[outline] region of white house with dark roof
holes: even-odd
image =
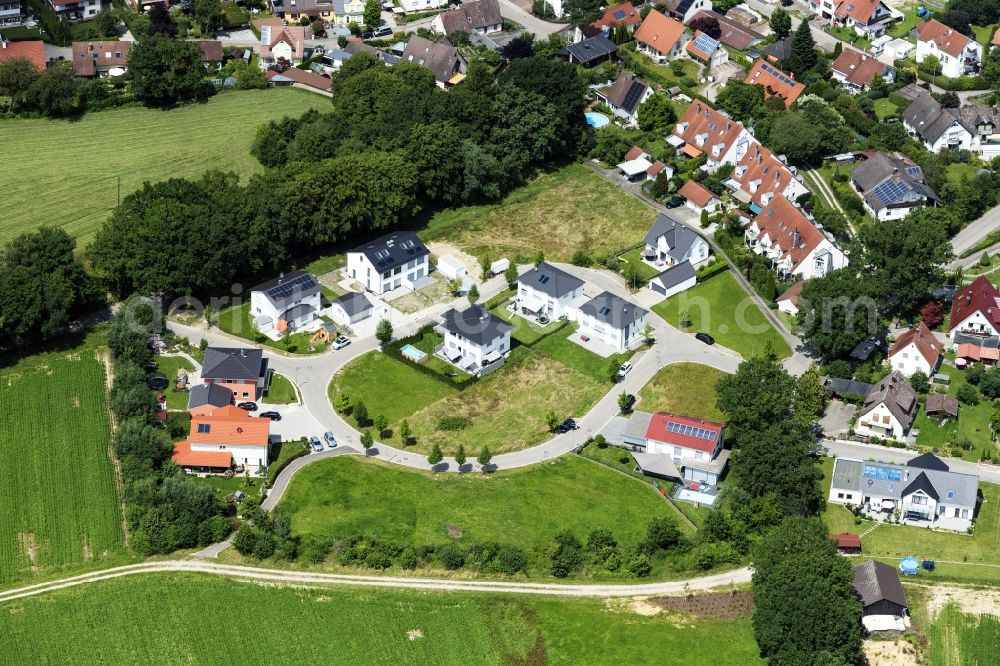
[[[642,332],[645,326],[647,311],[640,307],[610,292],[605,291],[579,306],[577,313],[580,335],[603,343],[617,350],[624,350],[642,340]]]
[[[710,249],[707,241],[689,227],[660,212],[644,239],[643,260],[655,268],[662,270],[683,262],[689,262],[696,267],[708,260]]]
[[[908,435],[919,408],[916,394],[906,377],[898,371],[893,372],[872,386],[859,410],[855,428],[856,433],[863,436],[873,436],[901,440]]]
[[[921,167],[902,155],[880,152],[851,169],[851,184],[862,199],[865,209],[876,219],[880,221],[903,218],[915,209],[934,204],[938,201],[937,195],[924,181],[924,177]]]
[[[584,282],[572,275],[545,262],[542,262],[519,276],[517,283],[516,311],[537,317],[542,315],[551,321],[570,315],[567,309],[570,303],[582,295]]]
[[[837,504],[860,506],[865,513],[876,517],[898,513],[900,522],[917,526],[966,531],[974,518],[978,502],[978,476],[952,472],[944,461],[928,452],[908,461],[906,465],[901,465],[839,457],[835,460],[828,502]]]
[[[415,290],[420,280],[428,276],[430,269],[430,252],[416,234],[410,231],[394,232],[348,251],[346,272],[347,276],[359,283],[365,290],[379,295],[397,289]]]
[[[284,333],[310,329],[319,319],[322,287],[312,274],[300,271],[293,271],[286,274],[282,273],[279,277],[251,288],[250,313],[257,331],[273,337],[278,337]]]
[[[987,161],[1000,155],[1000,110],[995,107],[971,104],[965,104],[958,108],[944,108],[927,93],[911,84],[901,90],[909,92],[913,100],[902,113],[904,126],[911,136],[919,137],[929,151],[936,153],[945,148],[956,148],[970,150]]]
[[[689,261],[684,261],[674,265],[652,278],[648,284],[648,288],[662,297],[666,298],[694,287],[697,281],[696,271]]]
[[[649,85],[626,70],[623,70],[615,81],[609,88],[596,90],[597,97],[606,103],[615,116],[630,126],[636,126],[638,109],[655,92]]]
[[[342,324],[349,325],[363,320],[371,316],[375,306],[365,294],[356,292],[348,292],[333,300],[329,309],[332,318]]]
[[[502,366],[506,355],[511,349],[510,334],[514,326],[477,305],[473,305],[461,311],[451,309],[443,314],[440,328],[444,337],[443,343],[435,350],[436,354],[468,373],[475,375],[484,375]]]
[[[456,32],[491,34],[501,31],[502,27],[502,19],[499,5],[497,0],[471,0],[439,14],[431,21],[431,29],[441,35],[450,35]]]

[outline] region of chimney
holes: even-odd
[[[283,280],[284,275],[282,271],[279,275],[278,284],[282,284],[281,283]]]
[[[244,349],[240,349],[240,354],[241,358],[245,358],[246,356],[246,350]]]

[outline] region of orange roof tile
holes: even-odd
[[[635,33],[635,40],[663,53],[669,53],[675,46],[686,30],[682,24],[654,9],[647,16]]]
[[[847,81],[859,86],[863,86],[871,83],[875,77],[885,72],[886,66],[875,58],[852,49],[844,49],[840,56],[832,63],[831,70],[843,74]]]
[[[993,37],[990,44],[995,46],[1000,45],[1000,28],[998,28],[994,33]]]
[[[705,150],[709,155],[721,158],[744,130],[743,125],[699,100],[695,100],[688,108],[683,116],[674,127],[673,134],[683,139],[688,144],[681,149],[683,153],[695,157]],[[713,148],[721,145],[721,150],[716,153]]]
[[[940,356],[942,345],[926,325],[921,321],[915,326],[902,333],[896,340],[887,357],[891,358],[913,343],[922,356],[932,366],[936,364]]]
[[[697,48],[697,40],[699,36],[703,34],[701,30],[696,30],[692,39],[688,41],[685,50],[692,55],[703,62],[708,62],[711,58],[714,52],[709,53]]]
[[[189,439],[195,443],[252,446],[267,446],[269,442],[269,419],[251,417],[246,411],[232,405],[228,405],[203,415],[193,415]]]
[[[840,0],[836,7],[834,12],[837,17],[842,18],[850,17],[862,25],[867,25],[878,7],[882,4],[882,0]]]
[[[46,60],[44,50],[44,43],[39,40],[12,42],[8,41],[4,42],[0,42],[0,63],[17,58],[23,58],[29,61],[39,70],[44,70],[46,67]]]
[[[605,11],[602,17],[590,24],[599,28],[607,28],[616,27],[621,24],[632,26],[636,26],[641,24],[643,20],[640,14],[630,2],[623,3],[609,6]],[[619,19],[614,16],[618,12],[624,13],[623,17]]]
[[[759,230],[758,239],[766,235],[770,238],[772,245],[776,245],[781,249],[781,258],[788,257],[791,261],[793,271],[825,238],[822,234],[800,209],[796,207],[783,195],[777,195],[753,220]],[[798,237],[798,244],[793,244],[793,237],[796,233]]]
[[[769,193],[773,196],[781,194],[795,178],[791,170],[768,149],[760,144],[754,144],[743,157],[732,172],[731,179],[740,184],[740,189],[750,195],[752,201],[760,206],[764,204],[765,195]]]
[[[684,197],[699,207],[705,207],[712,201],[710,200],[717,198],[715,194],[699,183],[690,179],[679,189],[678,194]]]
[[[799,298],[803,289],[807,282],[806,280],[799,280],[777,298],[776,302],[787,300],[793,305],[797,307]]]
[[[786,108],[790,108],[804,89],[804,85],[794,80],[791,75],[780,70],[761,59],[757,61],[748,73],[744,83],[751,84],[758,84],[764,86],[765,92],[765,97],[780,96],[785,102]]]
[[[204,467],[227,468],[232,465],[232,453],[225,451],[191,451],[191,443],[188,439],[174,444],[172,461],[179,466]]]
[[[933,40],[937,49],[957,58],[970,42],[970,38],[934,19],[931,19],[920,24],[916,27],[918,34],[918,41],[928,42]]]

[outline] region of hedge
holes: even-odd
[[[310,449],[303,439],[301,440],[295,440],[283,442],[281,446],[287,446],[299,444],[300,448],[295,455],[289,457],[283,460],[280,464],[270,464],[267,469],[266,488],[272,487],[275,480],[280,473],[295,459],[308,455]]]
[[[696,278],[697,282],[703,282],[716,275],[725,271],[729,268],[728,264],[723,260],[717,257],[715,262],[707,265],[698,270]]]
[[[392,342],[383,348],[384,353],[406,364],[410,367],[449,386],[462,389],[476,382],[479,378],[473,375],[462,378],[458,377],[452,378],[446,377],[422,364],[414,362],[400,351],[403,346],[417,342],[429,331],[433,331],[433,326],[429,325],[420,329],[413,335]]]
[[[922,71],[918,70],[917,75],[920,80],[932,83],[943,89],[951,91],[973,91],[978,90],[989,91],[990,87],[981,76],[951,78],[940,75],[935,76]]]

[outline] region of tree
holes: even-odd
[[[555,413],[554,411],[550,410],[546,415],[546,423],[550,432],[554,432],[556,428],[560,423],[559,417]]]
[[[631,147],[631,143],[626,135],[617,128],[609,126],[596,134],[594,144],[590,155],[607,165],[616,165]]]
[[[951,91],[947,91],[940,96],[940,105],[944,108],[957,108],[961,105],[961,101],[956,92]]]
[[[726,516],[720,509],[710,511],[699,530],[700,537],[707,542],[724,542],[730,539],[732,532]]]
[[[564,578],[576,570],[584,563],[584,550],[578,538],[571,531],[567,530],[557,534],[554,538],[555,546],[551,555],[551,574],[558,578]]]
[[[464,445],[460,444],[454,456],[457,466],[460,468],[466,464],[467,458],[465,450]]]
[[[746,122],[761,114],[765,103],[763,86],[755,84],[748,84],[738,79],[730,79],[720,91],[716,100],[717,108],[724,110],[738,120]]]
[[[404,419],[400,425],[399,429],[399,433],[402,445],[405,447],[409,445],[412,435],[410,426],[407,420]]]
[[[456,278],[449,281],[447,286],[450,294],[457,297],[461,294],[462,285],[462,281]]]
[[[151,5],[148,15],[150,23],[147,32],[147,36],[163,35],[168,37],[172,37],[176,36],[177,28],[172,19],[165,3],[156,3]]]
[[[437,443],[433,443],[431,452],[428,456],[428,462],[432,467],[437,465],[441,463],[443,459],[443,455],[439,446]]]
[[[469,289],[467,293],[467,298],[470,304],[474,304],[478,301],[480,294],[477,286],[474,283]]]
[[[490,464],[492,459],[492,454],[488,446],[484,446],[480,451],[477,457],[477,461],[481,467],[484,472],[486,472],[487,468]]]
[[[787,69],[799,76],[816,66],[818,59],[815,42],[812,36],[809,21],[801,21],[798,27],[793,34],[789,57],[781,64]]]
[[[58,62],[47,68],[32,85],[29,92],[30,105],[48,116],[56,117],[69,115],[77,111],[80,105],[79,97],[77,93],[77,81],[74,77],[71,64],[67,62]]]
[[[380,414],[374,418],[374,426],[376,430],[379,434],[380,438],[385,438],[388,430],[388,419],[384,415]]]
[[[812,424],[822,413],[828,401],[828,392],[821,379],[821,373],[815,365],[811,365],[809,369],[796,380],[795,392],[793,406],[793,416],[798,422],[808,425]]]
[[[917,393],[924,394],[928,392],[930,388],[930,384],[927,375],[923,371],[917,370],[909,379],[911,386]]]
[[[193,14],[200,24],[203,34],[208,35],[213,34],[216,29],[221,26],[222,12],[222,8],[220,0],[194,0],[194,5]]]
[[[572,23],[580,25],[591,23],[601,17],[602,13],[602,4],[600,0],[567,0],[564,4],[564,10]]]
[[[365,24],[370,30],[373,30],[380,26],[381,12],[381,7],[378,0],[366,0],[363,15],[363,20]]]
[[[95,21],[96,27],[101,37],[112,37],[117,38],[118,19],[111,11],[101,11],[94,17]]]
[[[204,74],[200,48],[193,42],[181,41],[158,35],[140,40],[131,48],[127,78],[131,84],[133,95],[148,106],[157,107],[168,107],[203,96],[201,82]],[[214,0],[198,0],[209,2]]]
[[[853,588],[854,571],[850,560],[839,556],[821,519],[789,517],[765,536],[753,550],[754,571],[752,581],[755,609],[753,617],[754,634],[762,655],[773,664],[799,664],[834,663],[860,666],[866,662],[862,649],[861,605]]]
[[[969,384],[963,384],[956,393],[956,397],[961,403],[973,406],[978,405],[980,401],[980,397],[978,389],[974,386]]]
[[[518,277],[518,273],[516,264],[511,263],[505,271],[504,276],[505,280],[509,286],[516,284]]]
[[[381,319],[378,323],[376,329],[375,336],[381,346],[384,346],[392,340],[393,334],[393,327],[391,323],[388,319]]]
[[[651,553],[657,550],[667,550],[679,544],[681,540],[681,533],[674,519],[669,516],[664,515],[652,519],[647,527],[647,533],[643,543],[643,546],[647,552]]]
[[[738,450],[733,456],[729,482],[751,499],[776,494],[782,512],[787,515],[816,515],[822,503],[820,483],[822,475],[812,455],[816,440],[809,423],[788,420],[768,425],[762,425],[752,430],[742,432]]]
[[[527,58],[534,55],[533,39],[525,33],[514,38],[501,48],[501,53],[504,58],[510,61],[521,58]]]
[[[677,121],[676,112],[670,100],[662,93],[655,93],[639,106],[637,117],[640,128],[644,131],[655,131],[659,133],[665,132],[668,127]]]
[[[691,21],[688,25],[692,32],[700,30],[703,33],[714,39],[718,40],[721,35],[721,28],[717,19],[713,17],[703,15]]]
[[[17,112],[20,106],[27,104],[29,97],[29,91],[34,83],[38,80],[40,73],[33,63],[26,58],[16,57],[0,62],[0,96],[7,96],[10,100],[10,112]]]
[[[351,400],[349,394],[343,391],[337,394],[335,401],[335,408],[338,413],[345,414],[351,409]]]
[[[791,15],[784,9],[779,7],[774,10],[769,20],[769,24],[773,32],[779,39],[783,39],[791,33],[792,27]]]
[[[807,282],[800,295],[798,319],[804,341],[825,360],[830,361],[840,358],[846,358],[858,343],[876,332],[878,325],[878,304],[872,293],[875,289],[871,282],[859,278],[853,269],[841,269]]]
[[[371,430],[366,429],[361,435],[360,439],[360,443],[364,452],[367,456],[367,451],[372,447],[374,443],[374,439],[372,435]]]
[[[716,402],[718,407],[727,417],[727,438],[740,445],[745,436],[786,420],[792,409],[796,382],[775,359],[762,356],[756,356],[739,365],[736,373],[720,379],[716,386]]]
[[[625,413],[632,410],[630,406],[631,401],[631,397],[625,392],[621,392],[618,397],[618,403],[619,409],[621,413]]]
[[[362,427],[367,425],[369,416],[366,404],[363,401],[359,400],[353,404],[352,411],[352,415],[358,427]]]

